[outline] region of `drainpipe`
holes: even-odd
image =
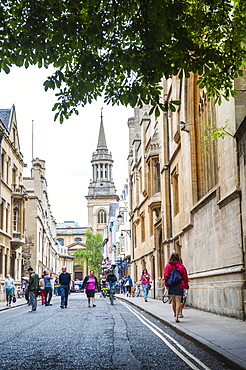
[[[156,299],[156,294],[155,279],[155,257],[153,254],[152,258],[153,264],[153,277],[152,275],[153,286],[154,290],[153,288],[153,293],[154,297],[152,298]]]
[[[1,145],[4,134],[1,130],[0,133],[0,206],[2,203],[1,191],[2,179],[2,147]]]
[[[42,273],[44,270],[44,260],[43,262],[44,256],[44,242],[45,230],[43,227],[43,231],[42,244]]]
[[[169,211],[169,238],[171,239],[173,235],[172,220],[172,209],[171,190],[171,172],[169,163],[170,161],[170,150],[169,146],[170,142],[169,129],[169,123],[168,110],[166,113],[166,122],[167,140],[167,150],[168,168],[168,193]]]

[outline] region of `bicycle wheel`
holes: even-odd
[[[163,294],[163,303],[167,303],[169,301],[170,297],[167,290],[165,290]]]

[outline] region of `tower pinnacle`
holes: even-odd
[[[104,129],[103,120],[102,109],[104,108],[101,108],[101,118],[99,134],[98,141],[97,149],[107,149],[105,134]]]

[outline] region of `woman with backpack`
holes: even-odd
[[[172,307],[174,314],[175,320],[178,324],[179,320],[179,315],[180,309],[181,299],[184,293],[184,289],[189,289],[188,282],[188,278],[186,269],[182,263],[181,265],[179,254],[175,251],[171,256],[168,263],[165,267],[164,272],[164,276],[165,286],[169,289],[169,294],[172,298]]]

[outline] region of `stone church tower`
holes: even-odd
[[[112,170],[113,164],[112,154],[108,152],[105,136],[102,113],[101,114],[101,118],[99,134],[97,148],[95,152],[93,152],[91,161],[93,178],[90,180],[90,184],[88,188],[88,194],[85,198],[87,199],[88,215],[88,224],[94,233],[96,232],[103,233],[104,229],[108,224],[109,220],[109,210],[110,202],[117,202],[119,199],[116,193],[115,184],[114,186]]]

